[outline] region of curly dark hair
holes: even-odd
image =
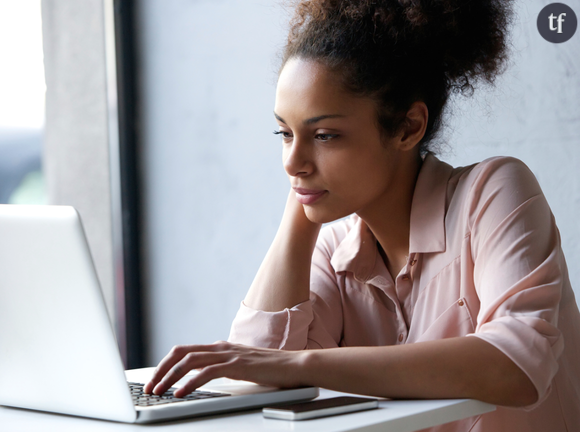
[[[292,2],[295,8],[287,43],[283,53],[282,66],[293,57],[319,61],[340,76],[346,89],[357,95],[371,97],[377,102],[378,123],[382,132],[389,136],[395,136],[402,126],[409,108],[416,101],[424,101],[429,111],[429,118],[425,134],[420,145],[421,154],[433,150],[428,146],[440,129],[443,111],[450,94],[455,91],[470,96],[478,79],[492,84],[497,75],[503,71],[507,57],[507,29],[511,21],[511,0],[303,0]]]

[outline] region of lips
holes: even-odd
[[[296,194],[296,198],[298,202],[304,205],[309,205],[313,204],[324,196],[328,192],[325,190],[319,190],[309,189],[294,187],[294,190]]]

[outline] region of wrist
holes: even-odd
[[[297,352],[295,366],[296,364],[296,376],[300,377],[299,385],[306,386],[313,386],[317,385],[316,374],[318,359],[318,354],[320,350],[305,350]]]

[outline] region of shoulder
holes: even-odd
[[[451,182],[455,183],[463,189],[468,188],[471,194],[479,195],[484,192],[489,192],[500,189],[510,189],[519,194],[534,195],[542,192],[535,176],[525,163],[518,159],[513,157],[506,157],[502,156],[490,158],[470,166],[455,168],[451,177]]]
[[[519,218],[523,220],[530,217],[545,216],[547,222],[550,218],[551,212],[536,177],[523,161],[512,157],[495,157],[467,167],[456,168],[451,176],[450,185],[453,185],[449,207],[451,212],[457,210],[466,217],[467,229],[471,231],[478,227],[484,227],[490,228],[508,219]]]

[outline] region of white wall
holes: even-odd
[[[275,233],[282,212],[288,185],[281,164],[281,144],[270,132],[276,128],[272,114],[277,63],[276,54],[284,42],[287,17],[276,1],[191,0],[143,0],[140,12],[143,98],[142,102],[143,164],[145,175],[146,263],[148,288],[148,330],[150,334],[149,363],[154,364],[176,343],[206,343],[228,337],[230,323]],[[554,211],[561,230],[573,284],[580,295],[580,269],[574,264],[580,260],[580,227],[574,215],[580,214],[579,161],[580,87],[579,70],[580,33],[563,45],[551,45],[537,34],[535,19],[545,2],[519,0],[513,66],[494,92],[480,91],[475,98],[457,102],[455,111],[462,116],[452,120],[446,134],[454,151],[441,156],[455,165],[465,165],[493,155],[512,155],[523,159],[536,173]],[[578,0],[566,3],[580,13]]]

